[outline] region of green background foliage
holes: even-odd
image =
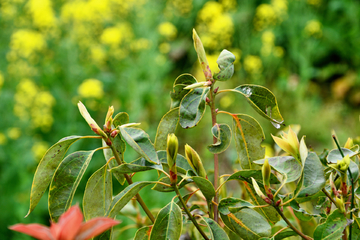
[[[317,151],[332,147],[330,130],[334,129],[343,144],[347,137],[359,137],[360,91],[359,69],[360,63],[360,24],[358,20],[360,5],[358,1],[344,0],[293,0],[251,1],[222,0],[216,1],[194,0],[170,0],[164,1],[126,0],[0,0],[0,188],[2,212],[0,216],[0,239],[30,239],[26,236],[7,230],[5,226],[20,223],[38,222],[49,225],[46,197],[42,198],[34,212],[24,219],[29,207],[31,183],[36,167],[47,148],[65,136],[92,134],[79,113],[76,104],[79,100],[83,101],[96,121],[102,125],[108,105],[113,105],[116,112],[124,111],[130,115],[130,122],[140,122],[153,143],[158,123],[171,106],[169,102],[174,80],[181,73],[191,73],[200,81],[204,81],[191,38],[192,28],[196,29],[203,42],[211,69],[218,73],[216,61],[218,55],[225,48],[235,54],[235,74],[230,81],[221,83],[223,88],[234,88],[245,83],[260,84],[270,89],[276,96],[286,124],[298,124],[302,125],[301,135],[307,135],[307,143]],[[205,148],[211,144],[211,130],[204,127],[210,125],[209,110],[196,129],[179,130],[180,147],[187,143],[199,150],[203,160],[210,163],[211,155]],[[254,111],[241,94],[230,93],[221,95],[218,103],[222,110],[253,114]],[[162,193],[162,199],[148,186],[142,193],[149,206],[162,209],[173,196]],[[96,153],[84,175],[86,180],[105,163],[100,153]],[[266,143],[273,145],[270,135],[278,132],[266,119],[256,118],[264,130]],[[68,151],[93,149],[98,140],[87,139],[74,143]],[[134,178],[152,180],[157,179],[156,173],[138,173]],[[233,150],[225,152],[222,158],[235,163],[237,153]],[[130,162],[139,157],[136,152],[129,149],[125,161]],[[80,181],[78,192],[84,191],[86,181]],[[81,198],[75,193],[74,202],[81,203]],[[223,171],[231,167],[224,161]],[[132,223],[124,218],[124,225]],[[135,233],[131,233],[125,237],[131,238]],[[118,191],[122,186],[116,185]],[[183,154],[183,148],[178,152]]]

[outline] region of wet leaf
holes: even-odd
[[[322,188],[324,188],[326,181],[324,174],[324,170],[320,160],[316,154],[312,152],[310,152],[307,157],[305,161],[305,165],[303,170],[304,178],[303,184],[301,190],[298,195],[297,198],[307,197],[315,194],[322,190]]]
[[[25,218],[32,212],[40,200],[50,183],[56,169],[64,157],[67,151],[72,144],[83,137],[79,136],[70,136],[61,139],[58,142],[48,149],[37,167],[33,180],[31,189],[30,200],[30,205],[29,210]]]
[[[193,76],[190,74],[182,74],[176,79],[173,85],[173,92],[170,93],[171,97],[171,109],[173,109],[179,107],[181,102],[183,98],[190,90],[186,89],[183,89],[187,86],[196,83],[197,81],[194,76]]]
[[[112,201],[109,209],[105,216],[107,216],[111,218],[113,218],[118,214],[119,214],[121,209],[142,189],[147,186],[154,183],[155,182],[147,181],[140,181],[142,182],[137,182],[133,183],[128,186],[117,195],[114,197]]]
[[[214,79],[218,81],[225,81],[229,79],[233,76],[234,72],[234,66],[233,62],[235,61],[235,55],[228,51],[229,50],[224,49],[220,54],[217,60],[218,66],[220,70],[220,72],[214,74]]]
[[[244,180],[250,182],[251,182],[250,178],[252,177],[256,180],[260,181],[260,183],[263,179],[261,170],[240,170],[230,176],[226,181],[237,180]],[[272,173],[270,175],[270,183],[273,184],[278,184],[280,183],[276,176]]]
[[[249,84],[245,84],[239,86],[232,90],[233,91],[242,94],[247,100],[254,109],[262,116],[271,121],[271,122],[276,128],[280,128],[280,124],[282,124],[284,120],[281,115],[278,106],[277,101],[273,93],[265,87],[256,85]]]
[[[173,108],[163,116],[158,126],[154,144],[157,151],[162,150],[166,150],[167,144],[167,138],[168,134],[173,133],[175,133],[176,128],[179,122],[179,108]]]
[[[137,152],[143,157],[147,160],[155,164],[159,164],[159,162],[154,146],[151,142],[147,133],[141,129],[135,128],[119,127],[122,136],[127,143]]]
[[[157,216],[154,224],[151,231],[150,235],[149,240],[166,240],[173,239],[175,240],[180,238],[182,229],[182,213],[180,207],[173,201],[172,201],[160,210]]]
[[[206,103],[206,97],[209,91],[209,88],[195,88],[197,89],[192,89],[190,92],[185,95],[181,102],[180,107],[180,118],[179,122],[182,128],[191,128],[195,126],[199,123],[203,116],[205,111]]]
[[[325,222],[317,226],[314,232],[314,239],[323,240],[330,240],[339,239],[342,237],[344,229],[349,223],[343,213],[340,213],[338,209],[336,209],[329,215]]]
[[[238,156],[242,169],[252,169],[257,165],[253,166],[253,161],[264,158],[265,156],[265,148],[261,146],[261,142],[263,141],[265,137],[262,128],[256,120],[250,116],[242,114],[233,115],[233,130],[236,148]]]
[[[224,152],[229,146],[231,142],[231,131],[230,127],[226,124],[215,124],[211,129],[213,136],[217,138],[217,142],[207,147],[210,152],[214,154],[218,154]]]
[[[105,215],[111,203],[113,194],[112,189],[112,176],[108,169],[108,163],[103,166],[94,173],[92,175],[88,180],[85,188],[83,200],[83,210],[85,219],[88,220],[97,217],[101,217]]]
[[[90,151],[81,151],[75,152],[67,156],[60,164],[56,170],[51,182],[49,192],[48,202],[49,208],[49,213],[52,220],[56,222],[60,215],[70,208],[76,190],[95,151],[96,150]]]
[[[146,227],[143,227],[137,230],[137,231],[133,240],[148,240],[149,238],[152,227],[148,226],[144,226]]]
[[[280,173],[287,176],[286,183],[292,182],[300,178],[301,176],[302,171],[302,167],[300,164],[294,157],[290,156],[279,156],[275,157],[269,158],[268,159],[270,166]],[[254,162],[258,164],[263,164],[264,160],[264,159],[255,161]]]
[[[210,233],[210,235],[209,239],[214,240],[230,240],[228,236],[224,230],[213,220],[209,218],[200,216],[202,217],[200,218],[204,221],[208,228]]]
[[[157,169],[155,170],[161,170],[163,169],[161,164],[154,164],[146,160],[144,159],[146,158],[141,158],[129,163],[125,163],[119,166],[110,169],[112,173],[123,174],[128,174],[132,173],[145,171]]]

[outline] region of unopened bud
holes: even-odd
[[[270,165],[267,158],[266,158],[262,167],[262,172],[263,182],[264,186],[265,186],[269,187],[270,185],[271,166]]]
[[[269,204],[272,204],[272,201],[266,196],[265,195],[261,190],[258,185],[255,179],[251,177],[253,186],[255,190],[255,191],[259,197],[260,197],[266,202]]]
[[[188,90],[198,88],[208,87],[209,86],[208,83],[209,85],[208,81],[204,82],[197,82],[193,84],[186,86],[184,89]]]
[[[282,203],[282,199],[280,199],[276,202],[276,206],[278,206]]]
[[[340,212],[343,213],[345,212],[344,202],[342,197],[336,197],[335,199],[336,205]]]
[[[189,164],[195,171],[198,175],[202,177],[207,178],[207,175],[202,163],[202,162],[197,152],[187,144],[185,146],[185,155],[187,160]]]
[[[112,121],[112,116],[114,112],[114,107],[112,106],[110,106],[107,113],[105,120],[104,129],[104,131],[109,133],[111,131]]]
[[[104,139],[104,140],[108,147],[109,145],[109,147],[112,146],[112,143],[110,139],[111,138],[108,138]]]
[[[174,133],[170,133],[172,134],[168,134],[167,139],[167,146],[166,150],[167,154],[167,161],[169,166],[170,174],[170,179],[172,183],[176,183],[177,181],[177,176],[176,161],[178,149],[178,140]]]
[[[206,98],[206,102],[209,103],[210,103],[210,100],[207,96]]]
[[[113,139],[114,138],[119,134],[120,130],[119,129],[115,129],[111,131],[110,135]]]
[[[105,133],[98,125],[95,121],[90,115],[86,108],[82,102],[79,102],[78,105],[79,110],[81,114],[86,121],[89,125],[94,133],[101,136],[106,139],[107,137],[107,135]]]
[[[214,94],[216,94],[218,92],[219,88],[220,87],[218,87],[214,89]]]

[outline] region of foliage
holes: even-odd
[[[360,147],[350,138],[342,149],[339,144],[335,135],[332,136],[338,148],[319,155],[309,149],[303,136],[300,141],[291,126],[280,137],[272,136],[282,154],[274,157],[266,157],[262,144],[264,133],[259,123],[251,116],[244,114],[236,114],[217,108],[215,99],[220,95],[240,93],[259,114],[278,128],[284,123],[274,94],[267,88],[252,84],[246,84],[230,89],[220,89],[219,83],[231,79],[235,57],[231,52],[224,50],[218,58],[219,72],[214,74],[210,68],[203,45],[195,30],[193,30],[194,46],[204,75],[203,82],[190,75],[182,75],[176,79],[171,97],[171,108],[160,121],[154,145],[148,134],[135,123],[128,123],[128,114],[120,113],[113,118],[114,107],[109,107],[102,129],[91,116],[81,101],[77,104],[82,116],[96,136],[71,136],[62,139],[48,150],[40,162],[35,173],[30,195],[31,203],[28,215],[34,210],[46,188],[50,185],[48,197],[49,213],[52,221],[56,222],[59,218],[72,204],[75,193],[87,167],[96,151],[103,151],[106,162],[88,179],[83,198],[84,218],[102,217],[115,218],[122,215],[132,218],[133,214],[123,212],[126,206],[136,206],[136,227],[135,239],[179,239],[184,233],[194,239],[231,239],[234,234],[243,239],[281,239],[298,234],[302,239],[352,239],[352,235],[358,231],[359,204],[354,191],[358,188]],[[201,154],[187,143],[185,147],[185,157],[179,154],[179,142],[175,134],[178,125],[187,130],[197,127],[204,116],[209,108],[212,125],[213,144],[207,148],[214,158],[214,172],[205,169]],[[152,185],[152,191],[159,191],[158,195],[170,192],[174,197],[161,210],[151,209],[141,197],[146,193],[140,190]],[[231,141],[234,136],[238,160],[229,172],[219,176],[219,165],[225,161],[219,154],[227,150]],[[99,147],[89,151],[77,151],[65,156],[68,149],[75,141],[86,140],[90,138],[99,139]],[[230,197],[225,187],[227,183],[234,180],[239,183],[238,189],[247,193],[247,197]],[[133,181],[135,173],[153,171],[158,172],[158,179],[154,181],[145,180]],[[312,220],[316,227],[313,232],[305,232],[301,227],[293,223],[292,219],[299,219],[304,222]],[[128,146],[137,152],[140,158],[131,162],[127,162],[126,153]],[[113,195],[113,173],[121,185],[129,184]],[[217,120],[220,115],[227,116],[233,123],[232,127]],[[116,229],[110,229],[107,235],[102,235],[100,239],[112,239]],[[301,208],[306,205],[315,202],[321,203],[315,208]],[[146,216],[137,209],[140,205]],[[240,166],[241,170],[235,170]]]

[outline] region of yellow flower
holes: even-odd
[[[244,62],[244,69],[249,73],[254,74],[261,73],[262,69],[262,62],[259,56],[249,55],[245,57]]]
[[[109,27],[104,30],[100,38],[102,43],[112,46],[114,46],[118,45],[122,42],[123,36],[123,34],[119,28],[115,27]]]
[[[168,53],[170,51],[171,47],[169,43],[161,43],[159,46],[159,51],[164,54]]]
[[[102,98],[104,94],[103,89],[103,83],[100,81],[96,79],[86,79],[78,88],[78,92],[81,97],[88,98],[94,98],[98,99]]]
[[[35,142],[31,149],[35,157],[35,158],[40,160],[44,155],[49,147],[49,144],[43,141],[39,142]]]
[[[315,20],[311,20],[309,21],[308,21],[305,27],[305,31],[309,36],[320,37],[321,37],[322,33],[321,24],[319,21]]]
[[[19,55],[25,58],[29,58],[31,54],[42,50],[46,47],[46,43],[44,38],[42,34],[38,32],[31,30],[27,30],[21,29],[16,31],[12,34],[10,44],[10,48],[15,51]]]
[[[21,131],[20,128],[16,127],[13,127],[9,129],[8,130],[7,134],[10,139],[14,140],[18,139],[21,135]]]
[[[56,20],[54,12],[52,6],[52,1],[48,0],[29,0],[26,6],[29,10],[30,14],[31,13],[34,25],[40,28],[44,28],[53,27],[55,24]]]
[[[270,45],[274,45],[275,40],[275,36],[273,32],[269,30],[267,31],[266,31],[263,33],[261,38],[264,45],[265,44]]]
[[[0,70],[0,90],[3,85],[4,81],[4,77],[2,73],[1,72]]]
[[[300,152],[299,147],[300,149],[300,144],[297,136],[295,132],[289,126],[289,130],[288,133],[283,132],[283,134],[280,138],[272,135],[272,137],[276,143],[280,148],[300,161]]]
[[[5,134],[1,133],[0,134],[0,145],[4,145],[7,141]]]
[[[174,39],[175,38],[177,34],[177,30],[175,26],[170,22],[162,22],[158,27],[158,32],[163,36],[170,40]]]
[[[307,0],[307,3],[314,6],[320,6],[321,4],[321,0]]]

